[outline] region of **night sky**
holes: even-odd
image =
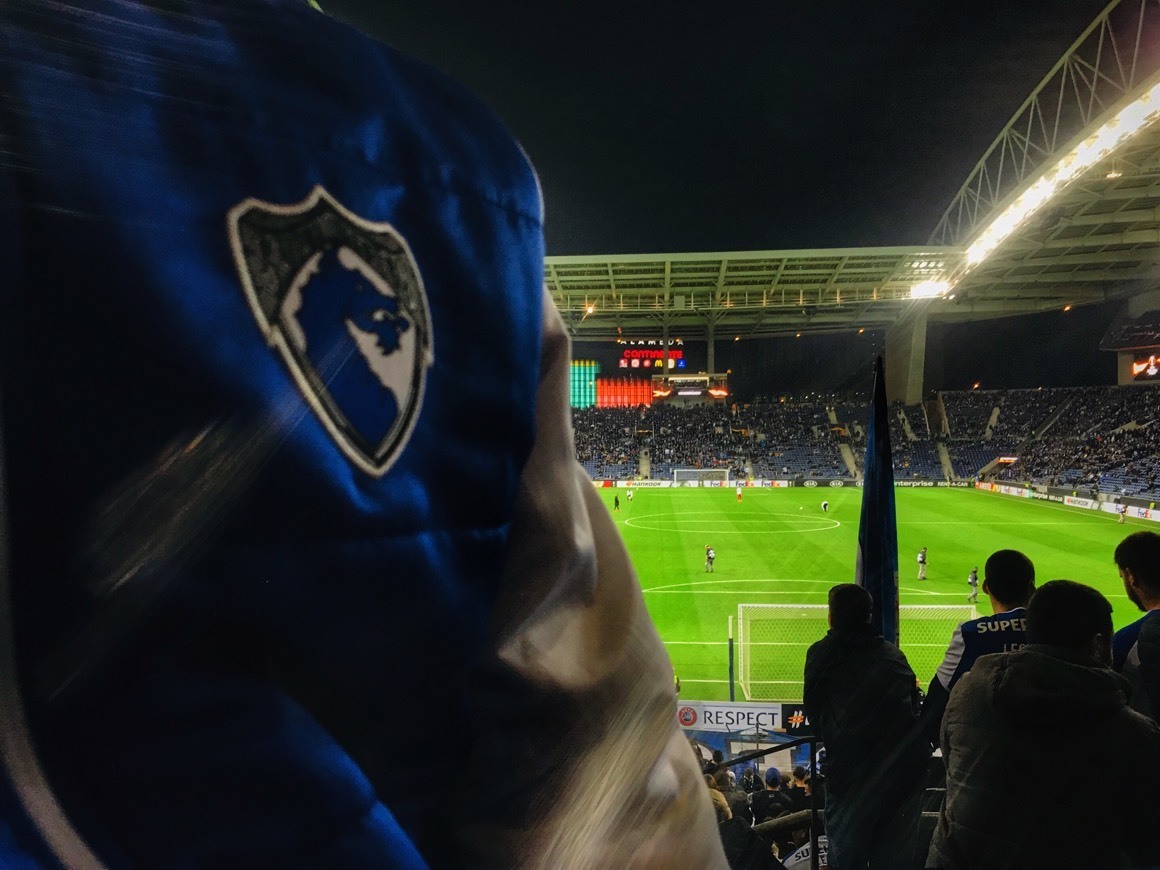
[[[442,0],[419,4],[370,0],[321,0],[327,11],[451,74],[490,104],[525,147],[540,175],[545,194],[548,254],[664,253],[922,244],[983,152],[1033,89],[1104,7],[1107,0],[1040,0],[1026,2],[918,0],[871,3],[778,3],[729,0],[703,5],[624,1],[571,4],[500,0],[484,3]],[[1027,385],[1027,361],[993,353],[988,336],[1034,329],[1044,359],[1055,354],[1070,361],[1060,376],[1070,384],[1114,380],[1112,357],[1094,349],[1112,312],[1079,308],[1061,331],[1043,315],[931,330],[941,349],[926,374],[929,388],[953,388],[983,377],[992,386]],[[818,337],[816,354],[799,366],[803,378],[832,356],[826,337]],[[851,369],[824,377],[834,387],[849,377]],[[779,356],[801,357],[800,346]]]

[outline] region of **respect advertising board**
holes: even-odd
[[[781,705],[743,702],[678,701],[677,722],[682,728],[720,732],[739,732],[756,729],[766,731],[781,730]]]
[[[703,759],[707,761],[715,750],[720,750],[726,758],[734,758],[745,753],[789,742],[806,733],[804,709],[799,705],[746,702],[685,701],[677,699],[677,722]],[[748,762],[763,771],[770,765],[787,771],[796,765],[810,763],[810,745],[803,745],[773,753],[756,762]],[[793,721],[792,730],[798,733],[786,733],[789,719]]]

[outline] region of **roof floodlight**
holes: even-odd
[[[1160,82],[1118,113],[1064,156],[1050,169],[1019,196],[985,228],[967,250],[967,266],[977,265],[1020,226],[1027,218],[1041,207],[1065,186],[1107,156],[1126,140],[1160,117]]]
[[[950,289],[950,283],[945,280],[937,280],[933,279],[920,282],[912,287],[909,294],[913,298],[934,298],[944,296]]]

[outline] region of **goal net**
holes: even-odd
[[[702,469],[696,468],[673,468],[673,478],[675,485],[691,481],[721,481],[727,484],[731,481],[729,468]]]
[[[740,604],[738,608],[737,651],[738,672],[737,679],[747,700],[761,700],[797,702],[802,700],[804,662],[807,648],[827,634],[827,605],[783,604]],[[972,605],[902,605],[900,609],[900,646],[924,689],[934,676],[948,646],[955,628],[963,622],[979,615]]]

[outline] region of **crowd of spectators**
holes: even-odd
[[[805,662],[803,701],[812,733],[822,746],[817,767],[794,769],[794,783],[805,788],[796,794],[779,769],[743,767],[739,782],[720,751],[704,767],[730,867],[780,867],[776,859],[808,838],[809,813],[795,814],[799,809],[824,808],[818,833],[827,835],[829,866],[941,870],[1063,868],[1140,868],[1160,866],[1160,832],[1153,823],[1153,792],[1160,766],[1160,534],[1142,530],[1124,537],[1112,555],[1129,599],[1144,616],[1114,632],[1109,600],[1095,588],[1069,580],[1052,580],[1037,587],[1033,561],[1019,550],[999,550],[986,558],[984,587],[992,613],[964,622],[955,632],[925,699],[904,654],[885,639],[873,617],[873,598],[864,587],[841,583],[828,591],[829,631],[809,648]],[[1084,723],[1131,763],[1133,774],[1121,780],[1115,801],[1072,800],[1074,768],[1059,761],[1072,755],[1084,738],[1076,729],[1074,710],[1084,710]],[[1080,842],[1064,832],[1098,830],[1099,837]]]
[[[917,439],[922,439],[930,438],[930,430],[928,425],[925,407],[920,403],[912,405],[906,405],[902,407],[902,411],[910,425],[912,431]]]
[[[951,438],[930,438],[923,405],[892,404],[888,415],[896,479],[942,479],[945,475],[938,444],[946,447],[955,479],[971,479],[1000,456],[1017,456],[1017,462],[1003,467],[998,479],[1101,491],[1108,494],[1160,499],[1160,391],[1136,387],[1084,388],[940,393],[951,431]],[[627,479],[641,474],[641,451],[647,451],[651,478],[669,478],[674,468],[729,468],[733,475],[773,479],[849,477],[850,471],[841,451],[843,443],[849,446],[860,474],[868,420],[868,404],[822,396],[798,402],[764,402],[741,405],[666,406],[574,409],[577,457],[594,478]],[[984,436],[995,407],[1000,410],[990,438]]]
[[[1160,392],[1154,389],[1134,387],[1089,387],[1074,390],[1065,412],[1049,431],[1052,438],[1058,440],[1091,436],[1108,433],[1134,422],[1140,424],[1160,418]]]
[[[1012,450],[1032,435],[1056,410],[1070,394],[1071,390],[1047,389],[1010,389],[1002,401],[999,417],[992,431],[992,440],[998,443],[1005,452]]]
[[[1076,389],[1061,401],[1069,401],[1059,419],[1037,440],[1028,442],[1020,449],[1017,462],[1003,470],[1001,478],[1122,495],[1149,497],[1160,496],[1160,396],[1155,390],[1130,387]]]
[[[998,391],[980,391],[956,392],[947,391],[942,394],[950,436],[954,438],[978,439],[983,437],[995,407],[1002,401],[1004,394]]]

